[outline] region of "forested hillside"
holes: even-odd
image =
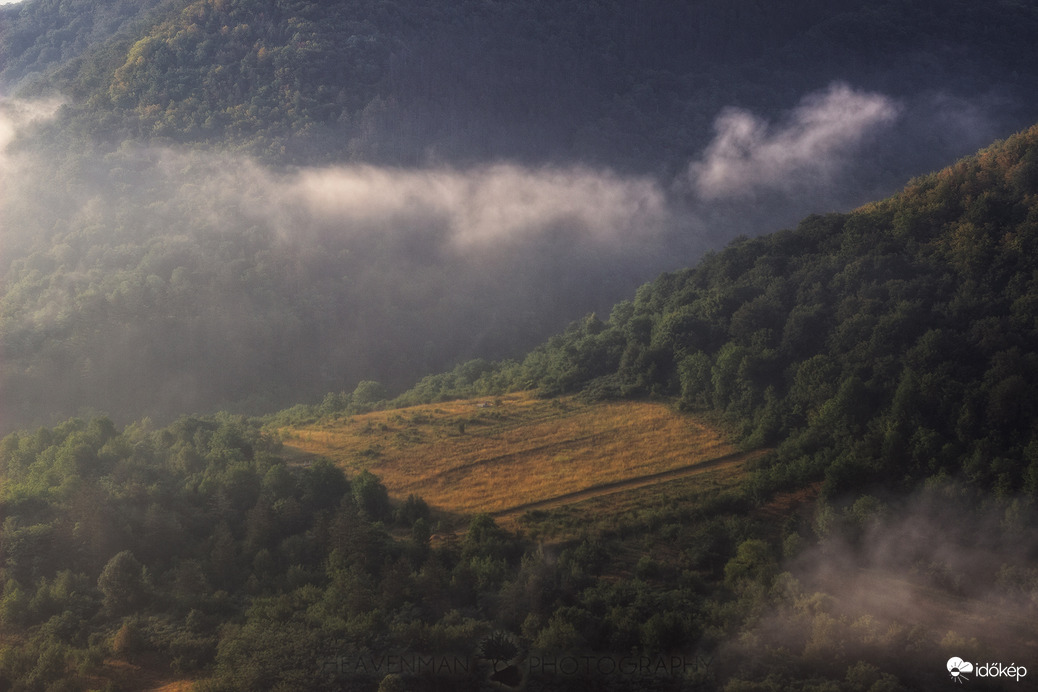
[[[1038,4],[1033,0],[457,0],[26,0],[0,7],[0,435],[0,690],[65,692],[193,685],[199,691],[520,689],[530,681],[560,690],[902,690],[950,685],[946,660],[1017,662],[1038,672],[1033,628],[1038,605],[1038,125],[939,171],[920,176],[1038,120]],[[417,497],[394,497],[370,471],[355,474],[281,446],[282,434],[326,433],[375,408],[472,396],[452,413],[386,412],[355,426],[357,452],[341,451],[350,469],[366,469],[389,442],[419,459],[433,436],[475,450],[466,467],[483,465],[478,430],[489,419],[530,435],[492,397],[517,391],[580,397],[589,421],[602,399],[645,398],[697,416],[746,452],[698,477],[659,476],[689,466],[678,449],[666,470],[641,470],[640,487],[605,504],[564,491],[511,505],[514,534],[484,515],[456,516]],[[567,449],[531,442],[527,472],[566,471]],[[543,434],[568,399],[537,402]],[[604,438],[576,428],[565,435],[590,453]],[[613,459],[619,484],[645,460]]]
[[[1038,65],[1029,45],[1038,25],[1034,3],[864,1],[759,3],[752,0],[691,2],[398,2],[200,1],[162,4],[162,12],[146,12],[149,4],[32,2],[1,10],[10,25],[0,46],[7,85],[33,71],[60,70],[31,89],[54,88],[74,98],[74,119],[94,135],[116,142],[124,140],[200,142],[221,146],[240,146],[271,161],[309,163],[349,159],[398,164],[502,158],[540,163],[578,160],[622,170],[675,172],[707,142],[715,113],[730,105],[773,114],[837,79],[913,101],[914,108],[933,109],[933,98],[951,99],[944,108],[962,108],[961,97],[984,117],[1008,122],[1033,115],[1026,96],[1034,91]],[[118,17],[134,27],[106,43]]]
[[[163,16],[162,5],[161,0],[94,2],[79,0],[40,0],[35,2],[0,7],[0,93],[8,92],[13,85],[39,83],[49,71],[121,35],[125,37],[146,29]],[[166,12],[174,6],[166,2]]]
[[[1005,496],[1038,496],[1038,404],[1034,396],[1038,380],[1038,133],[1036,126],[939,172],[913,180],[902,193],[848,213],[808,217],[795,229],[735,242],[687,270],[662,276],[613,308],[607,321],[589,315],[517,363],[468,363],[451,374],[426,377],[404,400],[428,400],[454,392],[475,394],[504,386],[519,389],[538,387],[546,394],[582,391],[588,396],[673,395],[689,410],[718,410],[739,427],[747,446],[778,446],[773,465],[760,475],[770,485],[796,486],[824,474],[827,492],[859,491],[872,485],[909,488],[925,477],[955,477]]]
[[[364,471],[350,479],[325,460],[286,460],[278,426],[297,420],[331,425],[386,403],[376,382],[258,422],[230,416],[190,417],[156,430],[144,422],[120,429],[104,417],[9,435],[0,442],[0,579],[0,684],[19,690],[140,689],[141,674],[196,683],[195,690],[328,689],[516,689],[533,680],[556,689],[903,690],[949,685],[946,660],[1030,662],[1038,596],[1035,439],[1035,244],[1038,239],[1038,128],[1032,128],[936,174],[913,180],[902,193],[847,214],[809,217],[795,229],[735,242],[684,272],[664,275],[614,307],[607,322],[589,315],[518,362],[475,361],[423,380],[396,405],[470,394],[471,429],[485,416],[506,416],[487,401],[507,389],[538,387],[544,396],[573,391],[585,398],[660,397],[728,424],[748,447],[775,449],[743,482],[730,478],[718,489],[660,486],[630,506],[579,514],[580,524],[566,524],[569,508],[525,514],[518,524],[555,540],[538,542],[503,530],[488,516],[460,517],[436,513],[418,496],[392,499],[378,478]],[[367,430],[417,450],[432,416],[403,409]],[[461,439],[475,432],[453,424],[438,433]],[[379,456],[374,444],[358,457]]]

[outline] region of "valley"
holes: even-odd
[[[1038,676],[1038,167],[1038,0],[659,1],[419,0],[0,0],[0,692],[399,692],[511,690],[681,692],[896,692],[999,685],[959,674],[986,664]],[[646,671],[642,661],[683,662]]]

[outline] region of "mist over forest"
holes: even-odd
[[[881,20],[857,2],[765,10],[721,3],[423,5],[408,13],[388,3],[58,3],[38,0],[3,8],[0,203],[3,430],[100,410],[121,421],[224,408],[256,414],[375,380],[398,392],[421,376],[473,358],[516,357],[583,314],[602,313],[658,273],[688,266],[737,235],[757,235],[791,225],[807,213],[849,209],[1024,125],[1036,111],[1023,95],[1036,77],[1028,51],[988,50],[1037,20],[1029,6],[986,13],[961,3],[920,42],[903,44],[883,29],[933,18],[914,3],[889,3]],[[959,22],[980,16],[1011,33],[964,38]],[[847,31],[873,37],[907,62],[883,56],[878,45],[842,42]]]
[[[966,682],[979,688],[1038,673],[1038,213],[1038,0],[25,0],[0,4],[0,690],[52,692],[189,688],[197,691],[583,689],[894,692]]]
[[[5,302],[5,388],[42,422],[93,406],[122,419],[143,413],[157,417],[223,405],[257,413],[374,379],[398,390],[422,376],[475,357],[515,357],[590,310],[602,312],[657,272],[682,267],[733,235],[752,231],[745,217],[798,214],[797,204],[779,197],[842,192],[818,180],[849,169],[863,139],[896,118],[891,100],[838,86],[810,100],[773,132],[749,114],[729,113],[719,119],[717,140],[683,175],[670,181],[579,166],[534,168],[501,162],[461,169],[446,166],[407,168],[354,164],[276,170],[244,155],[140,145],[60,163],[9,144],[4,165],[5,277],[12,288]],[[11,101],[8,127],[15,137],[55,104]],[[720,210],[768,196],[734,224]],[[864,105],[874,108],[850,123],[827,111]]]

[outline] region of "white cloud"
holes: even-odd
[[[518,241],[563,226],[593,241],[620,242],[632,236],[646,236],[658,231],[667,215],[665,195],[659,185],[650,179],[622,178],[610,173],[580,169],[533,169],[501,164],[461,171],[452,169],[398,170],[364,166],[306,170],[277,185],[276,205],[301,205],[325,218],[334,218],[353,225],[420,220],[446,227],[449,239],[456,248],[479,247],[488,243]]]
[[[59,99],[28,101],[10,98],[0,98],[0,152],[4,151],[13,141],[21,129],[37,121],[53,117],[63,102]]]
[[[0,98],[0,235],[4,235],[7,218],[6,208],[11,202],[26,203],[30,200],[18,199],[25,194],[19,190],[19,180],[32,169],[32,164],[25,156],[12,152],[12,143],[34,123],[51,118],[55,115],[62,102],[56,99],[31,102],[8,98]],[[7,241],[7,236],[0,239]]]
[[[761,189],[791,191],[825,184],[846,165],[850,154],[878,127],[892,122],[898,115],[898,106],[889,98],[879,94],[857,91],[838,83],[827,90],[807,96],[784,123],[775,126],[744,110],[732,108],[721,113],[715,121],[716,136],[700,159],[689,166],[689,181],[700,198],[708,200],[751,195]]]

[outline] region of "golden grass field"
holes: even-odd
[[[419,494],[433,509],[464,514],[486,512],[501,516],[520,513],[527,506],[549,505],[554,498],[579,494],[574,501],[622,487],[644,487],[694,471],[697,465],[717,466],[718,460],[740,462],[738,451],[718,428],[654,402],[614,402],[587,404],[572,398],[542,400],[527,394],[465,400],[370,413],[304,427],[280,429],[286,450],[329,458],[353,475],[366,468],[377,475],[396,499]],[[652,477],[674,471],[664,479]]]

